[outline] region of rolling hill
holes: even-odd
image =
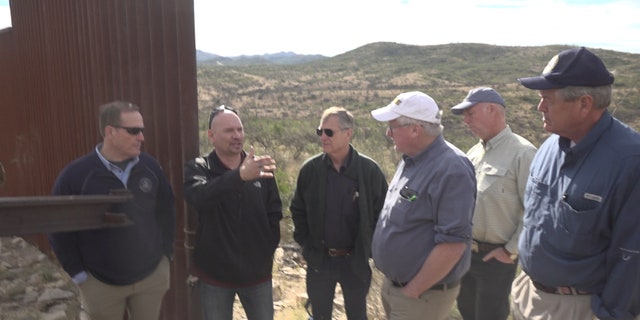
[[[357,120],[353,144],[360,151],[378,161],[387,177],[391,177],[399,158],[385,132],[385,125],[372,119],[369,112],[374,109],[386,105],[401,92],[420,90],[432,96],[443,110],[444,137],[462,150],[467,150],[478,141],[464,125],[461,117],[452,114],[449,109],[461,101],[470,89],[479,86],[489,86],[499,91],[507,103],[507,120],[513,130],[539,146],[548,135],[542,128],[541,116],[536,109],[539,98],[537,92],[526,88],[517,83],[517,78],[538,75],[555,54],[569,47],[560,45],[537,47],[509,47],[480,44],[455,44],[432,46],[415,46],[392,43],[373,43],[331,58],[321,58],[310,62],[291,64],[257,63],[241,65],[198,64],[198,101],[200,109],[200,149],[203,154],[211,149],[206,137],[206,121],[210,108],[224,104],[238,109],[245,126],[246,146],[255,145],[257,152],[272,155],[278,162],[277,178],[284,204],[287,208],[295,183],[297,172],[304,159],[321,151],[315,130],[323,109],[332,106],[343,106],[352,112]],[[616,76],[612,103],[609,109],[613,115],[637,130],[640,129],[640,55],[604,50],[594,50]]]
[[[478,86],[490,86],[499,91],[507,103],[509,123],[514,131],[539,144],[547,135],[541,128],[540,116],[536,110],[538,99],[537,93],[520,85],[516,78],[539,74],[551,57],[569,46],[510,47],[475,44],[453,44],[433,46],[416,46],[391,43],[373,43],[334,57],[318,59],[310,62],[293,64],[256,64],[229,66],[200,64],[198,68],[199,104],[202,109],[224,104],[236,107],[243,112],[263,118],[284,119],[318,119],[323,109],[332,106],[343,106],[352,111],[361,122],[368,123],[370,110],[388,104],[398,93],[414,90],[422,91],[433,97],[444,111],[445,136],[456,143],[464,150],[475,141],[461,123],[460,118],[450,113],[449,108],[460,102],[471,88]],[[615,116],[640,130],[640,55],[604,50],[593,50],[615,74],[614,95],[610,110]]]

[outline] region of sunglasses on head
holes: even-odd
[[[237,111],[234,109],[230,107],[224,106],[226,105],[221,105],[221,106],[214,108],[211,112],[209,117],[208,126],[210,129],[212,120],[220,113],[225,111],[226,110],[230,111],[236,114],[237,114]]]
[[[129,134],[134,136],[143,133],[144,129],[145,128],[139,127],[125,127],[121,126],[113,125],[111,126],[116,128],[123,129]]]
[[[334,134],[334,130],[325,128],[326,129],[318,128],[316,129],[316,133],[318,136],[322,136],[323,131],[324,133],[327,137],[332,137]]]

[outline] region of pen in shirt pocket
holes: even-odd
[[[418,194],[416,191],[409,188],[405,185],[401,190],[399,194],[400,194],[401,197],[411,202],[415,201],[417,199],[418,195]]]

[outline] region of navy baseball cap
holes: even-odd
[[[499,104],[505,107],[505,102],[501,96],[498,92],[491,88],[485,87],[481,87],[470,90],[468,94],[463,101],[459,104],[451,108],[452,113],[457,115],[462,114],[464,110],[482,102],[494,103]]]
[[[540,76],[523,78],[517,80],[524,86],[530,89],[539,90],[558,89],[570,86],[597,87],[614,84],[614,76],[609,72],[601,59],[584,47],[565,50],[561,52],[552,58],[547,65]]]

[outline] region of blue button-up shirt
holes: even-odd
[[[584,291],[593,292],[592,309],[600,319],[631,319],[640,313],[640,135],[605,112],[599,121],[577,145],[571,146],[570,140],[553,134],[544,142],[533,159],[525,194],[525,210],[523,231],[519,240],[520,262],[523,270],[534,280],[548,286],[571,286]]]
[[[404,283],[409,281],[416,275],[435,246],[440,243],[459,242],[467,243],[467,248],[462,257],[444,279],[439,283],[449,283],[459,279],[468,271],[470,264],[471,221],[475,204],[476,190],[476,181],[473,166],[467,157],[457,148],[449,144],[440,136],[422,153],[412,158],[404,156],[391,183],[373,236],[372,249],[373,258],[377,267],[391,280]]]
[[[109,171],[113,173],[118,179],[122,181],[124,187],[126,188],[127,184],[132,168],[139,162],[139,158],[137,157],[130,159],[124,169],[114,164],[109,161],[101,154],[100,150],[102,147],[102,142],[96,146],[95,150],[98,156],[101,161]]]

